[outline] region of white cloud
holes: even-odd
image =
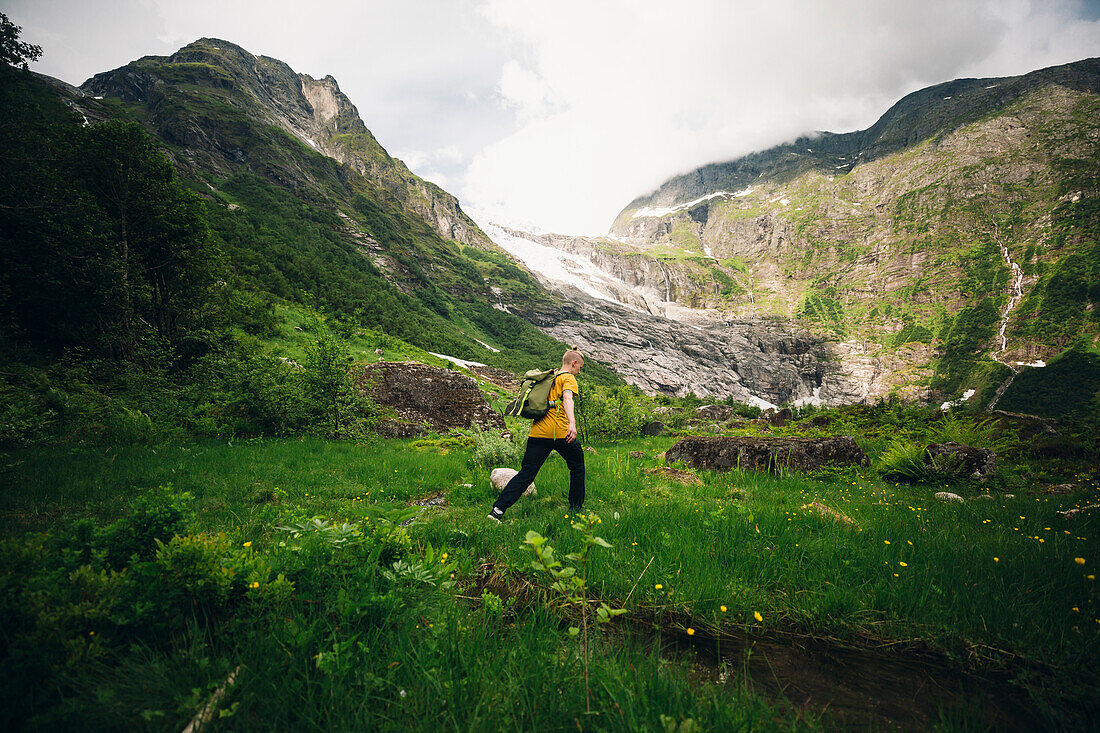
[[[45,53],[35,69],[74,83],[147,54],[167,54],[202,36],[224,37],[254,53],[280,58],[302,73],[335,76],[381,143],[418,173],[457,194],[465,205],[507,222],[536,222],[548,231],[603,233],[622,206],[675,174],[772,145],[816,128],[840,131],[865,128],[906,92],[962,76],[1005,76],[1100,54],[1100,11],[1082,0],[658,0],[316,0],[308,5],[284,0],[96,0],[8,0],[6,12]]]
[[[871,0],[753,2],[634,0],[627,2],[488,0],[481,5],[483,14],[522,42],[525,76],[555,95],[555,106],[521,105],[520,129],[482,149],[472,160],[462,192],[489,213],[544,222],[546,228],[600,234],[623,205],[674,175],[711,161],[725,160],[818,129],[845,131],[867,127],[898,98],[921,87],[966,75],[1008,75],[1098,54],[1100,37],[1095,24],[1075,20],[1082,7],[1067,1],[1034,5],[1020,0],[895,2]]]

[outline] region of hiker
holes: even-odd
[[[532,483],[536,475],[552,451],[557,451],[565,460],[570,473],[569,498],[570,511],[580,510],[585,497],[584,454],[577,437],[574,398],[580,392],[576,378],[585,362],[579,351],[570,348],[563,356],[561,368],[557,370],[549,396],[552,406],[544,416],[532,422],[520,470],[506,485],[494,503],[489,519],[500,523],[505,511],[516,502],[526,487]]]

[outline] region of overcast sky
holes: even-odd
[[[314,77],[333,74],[379,141],[417,173],[457,195],[465,207],[497,221],[557,232],[603,234],[620,208],[673,175],[770,146],[814,130],[846,131],[865,128],[904,94],[953,78],[1015,75],[1100,54],[1100,0],[370,0],[184,0],[3,0],[0,7],[23,30],[22,39],[42,46],[45,54],[32,68],[74,84],[147,54],[166,55],[203,35],[233,41],[253,53],[275,57]]]

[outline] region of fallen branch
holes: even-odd
[[[224,683],[212,693],[205,704],[184,729],[181,733],[196,733],[213,719],[214,713],[229,688],[235,684],[236,678],[241,669],[239,664],[227,677]]]

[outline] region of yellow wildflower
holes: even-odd
[[[888,545],[892,543],[888,540],[884,540],[884,544]]]
[[[999,557],[994,556],[996,557],[993,558],[994,562],[999,562]]]
[[[695,631],[694,629],[689,627],[687,630],[687,634],[690,636],[694,635]]]
[[[659,590],[663,589],[663,585],[659,583],[658,583],[653,587],[657,590]]]
[[[903,561],[899,561],[899,565],[903,567],[907,567],[907,563]]]
[[[1085,563],[1085,558],[1081,557],[1074,557],[1074,562],[1079,565],[1084,565]]]
[[[754,611],[754,617],[758,622],[762,622],[763,618],[760,612],[758,611]]]
[[[721,605],[720,607],[720,611],[723,612],[723,613],[727,611],[727,607],[725,605]]]
[[[248,541],[244,543],[243,542],[243,547],[247,548],[251,546],[252,545],[252,541]]]

